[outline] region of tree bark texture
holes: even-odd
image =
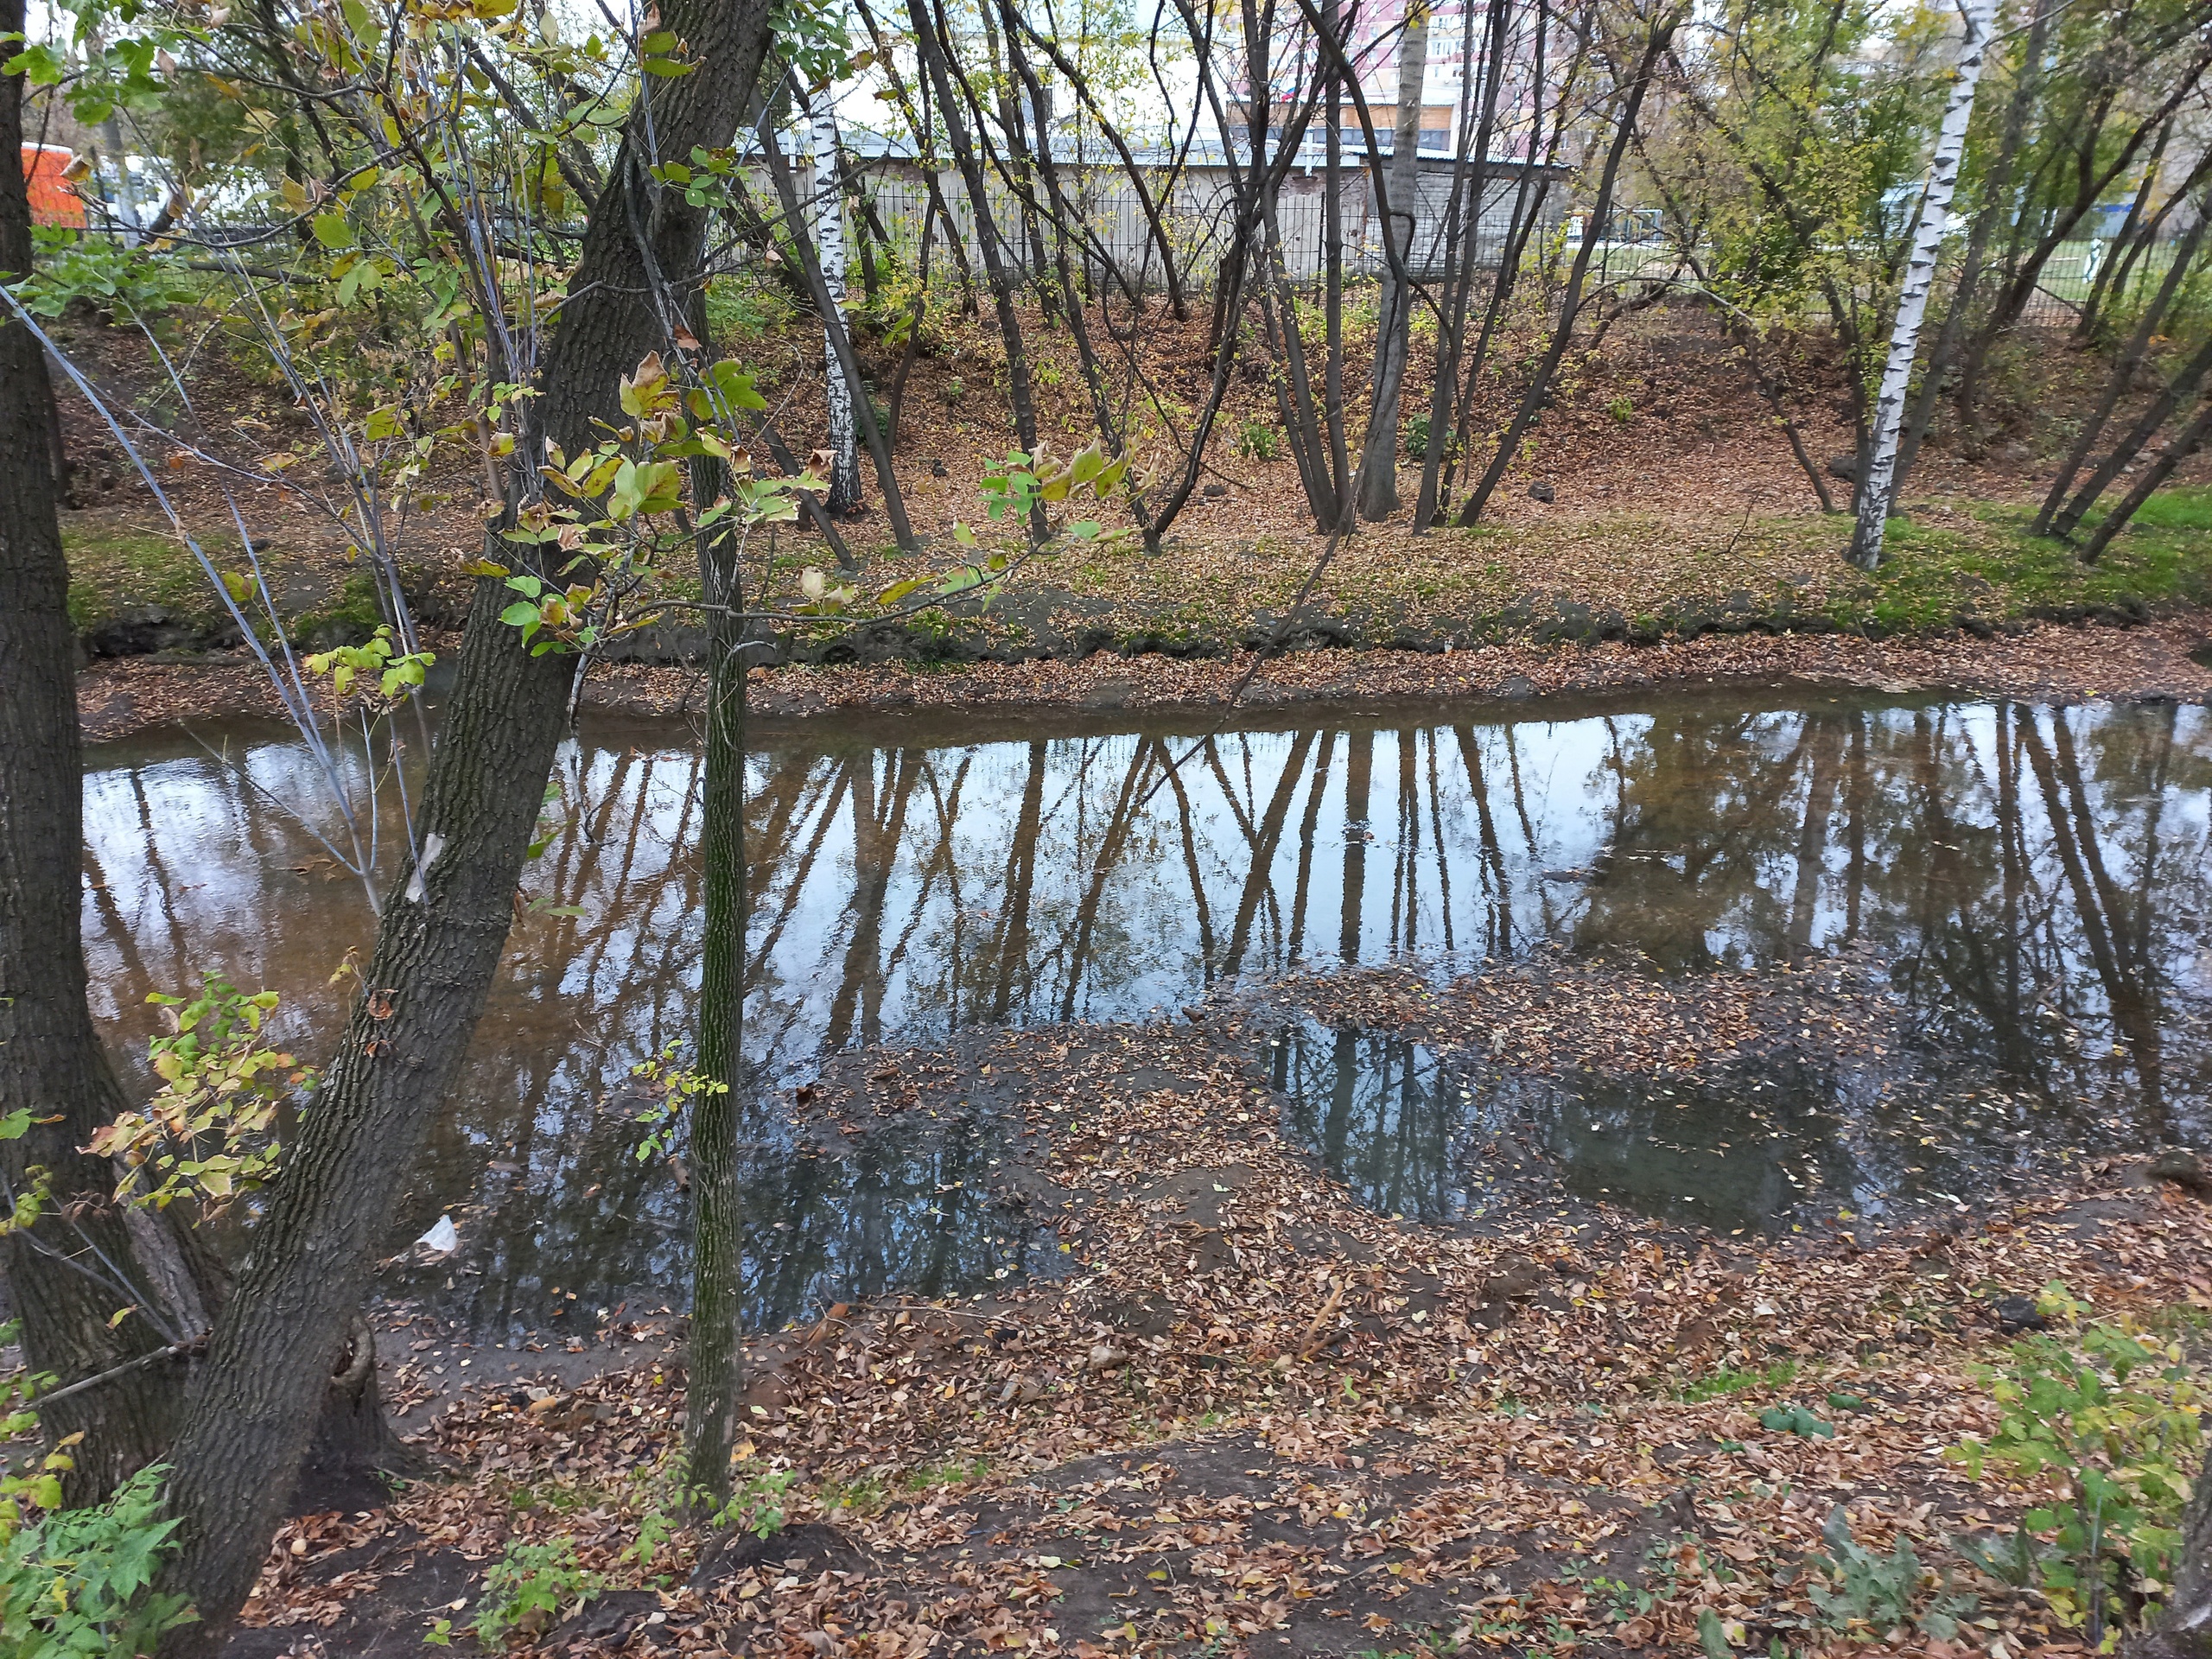
[[[416,827],[417,848],[389,899],[343,1040],[254,1235],[252,1251],[192,1390],[168,1491],[182,1548],[169,1577],[191,1595],[204,1622],[179,1633],[177,1646],[210,1649],[251,1589],[370,1278],[374,1253],[481,1012],[512,923],[516,887],[563,722],[575,661],[559,653],[533,658],[517,631],[499,620],[506,594],[496,577],[479,581],[443,732],[432,759]],[[619,378],[670,336],[683,301],[672,287],[696,280],[706,215],[652,186],[647,169],[658,160],[729,143],[754,87],[769,36],[764,0],[673,0],[663,16],[700,65],[639,107],[590,222],[545,365],[526,454],[548,435],[571,449],[592,442],[591,416],[615,414]],[[518,489],[534,481],[518,467]]]
[[[1410,321],[1414,296],[1411,283],[1387,265],[1382,290],[1374,373],[1374,392],[1359,473],[1358,513],[1370,521],[1382,519],[1397,509],[1396,461],[1399,441],[1401,391],[1410,344]],[[1419,209],[1419,144],[1431,14],[1427,0],[1409,0],[1399,49],[1399,73],[1390,183],[1393,210],[1383,230],[1400,254],[1393,264],[1408,268]]]
[[[1548,395],[1550,384],[1569,346],[1581,309],[1589,269],[1610,213],[1621,166],[1637,130],[1643,105],[1652,85],[1656,67],[1687,11],[1686,7],[1675,10],[1655,21],[1633,79],[1627,91],[1592,203],[1588,226],[1572,264],[1559,318],[1548,344],[1513,419],[1484,474],[1461,509],[1455,522],[1463,527],[1474,524],[1510,465],[1529,428]]]
[[[702,807],[702,866],[704,906],[699,1037],[699,1069],[725,1090],[699,1095],[691,1111],[692,1294],[686,1381],[687,1485],[712,1506],[727,1500],[731,1484],[730,1461],[741,1425],[745,1383],[741,1334],[743,1243],[738,1147],[744,1081],[742,1045],[748,906],[744,813],[746,668],[742,655],[741,589],[735,538],[728,533],[712,537],[701,556],[702,583],[709,602],[721,608],[709,613],[709,695]]]
[[[0,1143],[0,1173],[20,1192],[32,1165],[45,1168],[57,1209],[0,1245],[31,1371],[52,1373],[63,1387],[201,1334],[155,1325],[166,1311],[143,1285],[125,1216],[112,1202],[114,1175],[105,1162],[78,1150],[125,1104],[89,1011],[80,930],[82,751],[75,697],[75,642],[67,608],[68,577],[49,466],[23,461],[47,456],[54,408],[43,348],[26,326],[0,321],[0,447],[12,463],[0,467],[0,1118],[27,1109],[35,1120],[24,1137]],[[175,1356],[142,1364],[55,1403],[41,1414],[49,1440],[84,1430],[64,1491],[71,1503],[92,1503],[166,1447],[184,1360]],[[0,268],[22,274],[32,269],[31,219],[21,162],[22,79],[0,80]],[[23,29],[24,0],[0,0],[0,33]],[[111,1328],[110,1318],[141,1298],[151,1306]]]
[[[1869,571],[1880,564],[1885,522],[1891,505],[1907,391],[1942,243],[1949,226],[1950,207],[1964,153],[1967,125],[1994,19],[1994,0],[1969,0],[1964,10],[1967,33],[1933,155],[1914,245],[1906,271],[1875,410],[1868,460],[1859,489],[1857,525],[1851,553],[1853,563]]]
[[[2164,1615],[2150,1633],[2122,1646],[2127,1659],[2212,1659],[2212,1457],[2208,1457],[2193,1484],[2191,1499],[2182,1522],[2183,1538],[2177,1552],[2172,1584]]]

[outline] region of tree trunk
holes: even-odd
[[[1334,511],[1329,529],[1344,527],[1351,472],[1344,411],[1344,339],[1342,323],[1343,263],[1342,226],[1342,86],[1333,58],[1341,52],[1339,0],[1324,0],[1325,33],[1336,46],[1324,71],[1327,78],[1322,223],[1325,259],[1325,329],[1324,411],[1327,433]]]
[[[855,426],[855,391],[845,379],[836,337],[845,326],[847,257],[843,205],[837,177],[838,128],[832,90],[825,86],[814,92],[810,109],[812,219],[826,305],[836,316],[824,318],[824,359],[828,443],[832,465],[825,505],[831,514],[842,515],[858,504],[860,490]],[[793,226],[794,235],[804,233],[802,226]]]
[[[2147,358],[2157,331],[2190,269],[2212,219],[2212,193],[2200,205],[2198,220],[2187,232],[2158,292],[2144,313],[2113,369],[2097,406],[2082,429],[2046,495],[2031,533],[2046,534],[2066,494],[2122,397],[2131,390]]]
[[[1610,211],[1619,172],[1658,64],[1687,9],[1676,10],[1655,22],[1620,115],[1592,207],[1589,232],[1585,235],[1572,265],[1558,322],[1520,405],[1484,474],[1455,520],[1461,527],[1475,524],[1513,459],[1528,429],[1548,395],[1550,384],[1567,350],[1579,317],[1591,261]]]
[[[378,1476],[417,1472],[427,1466],[425,1459],[399,1439],[383,1408],[378,1378],[374,1332],[365,1317],[356,1312],[327,1384],[314,1434],[295,1483],[289,1508],[295,1515],[341,1508],[349,1511],[378,1506],[387,1495]]]
[[[804,231],[803,211],[792,171],[778,143],[772,115],[762,121],[759,129],[763,152],[782,210],[793,232],[793,245],[804,291],[823,318],[832,383],[842,385],[847,397],[849,440],[850,435],[849,410],[853,402],[868,400],[868,391],[845,327],[842,307],[832,302],[821,264]],[[872,407],[864,435],[893,537],[901,551],[911,554],[918,550],[895,477],[888,437],[873,418]],[[830,522],[825,513],[819,522]]]
[[[2121,226],[2111,239],[2106,257],[2094,280],[2076,326],[2075,337],[2086,342],[2094,337],[2107,299],[2117,304],[2124,292],[2126,270],[2132,263],[2138,234],[2143,229],[2145,218],[2175,126],[2171,119],[2162,127]]]
[[[710,1509],[728,1499],[745,1390],[741,1324],[743,1242],[738,1153],[744,1073],[742,1051],[747,913],[744,798],[746,690],[741,575],[736,537],[726,531],[710,537],[701,555],[702,583],[709,603],[722,608],[709,612],[709,683],[701,849],[704,909],[698,1049],[701,1074],[723,1089],[697,1096],[690,1114],[692,1301],[686,1358],[686,1484]]]
[[[1857,527],[1851,551],[1852,562],[1870,571],[1881,561],[1885,528],[1893,496],[1893,481],[1907,391],[1963,155],[1967,126],[1994,17],[1994,0],[1969,0],[1965,8],[1966,35],[1935,149],[1914,245],[1906,272],[1874,416],[1874,428],[1859,492]]]
[[[2212,340],[2209,340],[2175,373],[2126,434],[2114,446],[2064,507],[2049,520],[2049,531],[2061,537],[2069,537],[2086,512],[2156,435],[2164,424],[2187,399],[2208,372],[2212,372]]]
[[[428,1128],[456,1073],[496,970],[513,915],[513,897],[564,718],[575,662],[559,653],[533,658],[517,630],[499,620],[506,594],[498,578],[480,578],[417,822],[421,862],[410,861],[389,899],[344,1039],[255,1232],[252,1257],[216,1328],[207,1366],[194,1382],[168,1491],[181,1548],[167,1580],[190,1593],[204,1622],[177,1634],[181,1649],[211,1650],[251,1587],[372,1270],[373,1257]],[[648,350],[666,342],[674,316],[665,285],[696,280],[706,214],[651,184],[647,158],[728,144],[752,97],[769,35],[766,0],[671,0],[664,18],[702,65],[643,100],[586,232],[521,448],[528,454],[547,436],[573,450],[594,441],[594,416],[618,418],[617,383]],[[517,491],[535,483],[518,467]]]
[[[1450,448],[1469,303],[1479,259],[1479,236],[1499,86],[1503,75],[1507,23],[1507,0],[1489,0],[1484,37],[1486,43],[1481,101],[1469,136],[1469,110],[1461,110],[1454,182],[1447,217],[1459,244],[1447,248],[1446,289],[1421,475],[1413,525],[1415,535],[1425,533],[1437,515],[1445,455]],[[1464,19],[1459,80],[1464,99],[1471,97],[1475,33],[1471,4]]]
[[[1973,222],[1959,277],[1918,398],[1905,423],[1896,472],[1897,487],[1901,491],[1927,433],[1960,341],[1966,330],[1982,276],[1988,242],[2009,198],[2012,177],[2026,137],[2027,123],[2044,69],[2044,44],[2050,20],[2061,0],[2036,0],[2018,77],[2008,103],[1998,153],[1983,182],[1980,205]]]
[[[2182,1524],[2183,1537],[2176,1553],[2171,1588],[2164,1615],[2152,1631],[2122,1645],[2126,1659],[2212,1659],[2212,1458],[2208,1458],[2193,1484],[2192,1497]]]
[[[1018,440],[1025,453],[1034,453],[1038,433],[1027,355],[1003,252],[1001,238],[991,211],[984,174],[961,113],[928,0],[908,0],[917,51],[926,79],[936,89],[949,143],[971,200],[977,241],[1007,358],[1009,398]]]
[[[32,1229],[0,1238],[0,1256],[24,1331],[25,1357],[32,1372],[51,1372],[64,1387],[137,1360],[142,1363],[43,1408],[41,1425],[49,1439],[85,1432],[63,1487],[71,1503],[92,1503],[167,1446],[183,1361],[162,1351],[201,1332],[178,1329],[162,1305],[140,1287],[130,1229],[111,1199],[115,1176],[105,1162],[78,1151],[125,1103],[89,1012],[80,929],[83,758],[75,696],[75,642],[67,608],[69,574],[59,530],[52,474],[42,464],[0,466],[0,1118],[27,1110],[34,1121],[22,1138],[0,1142],[0,1176],[19,1193],[30,1165],[48,1170],[54,1206]],[[54,407],[43,348],[26,325],[0,321],[0,452],[19,459],[46,454]],[[0,270],[32,270],[31,218],[21,163],[22,79],[0,79]],[[24,28],[23,0],[0,0],[0,33]],[[143,1311],[111,1328],[110,1318],[137,1301]]]
[[[1408,270],[1419,207],[1419,140],[1431,15],[1427,0],[1409,0],[1399,48],[1398,97],[1389,186],[1392,211],[1383,232],[1398,251],[1399,257],[1385,266],[1373,375],[1373,397],[1360,466],[1358,512],[1368,521],[1380,520],[1397,509],[1396,463],[1399,439],[1401,391],[1410,343],[1410,321],[1414,296],[1410,282],[1401,280],[1396,266]]]
[[[2212,435],[2212,399],[2203,400],[2193,419],[2167,446],[2155,462],[2146,467],[2124,499],[2101,520],[2081,554],[2083,563],[2096,563],[2116,535],[2128,524],[2156,490],[2169,480],[2178,466],[2198,450]]]

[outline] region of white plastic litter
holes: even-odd
[[[416,1241],[416,1247],[433,1255],[449,1255],[458,1248],[458,1236],[456,1227],[448,1215],[442,1217]]]

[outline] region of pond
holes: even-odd
[[[1762,971],[1834,956],[1879,964],[1912,1043],[1878,1082],[1910,1081],[1919,1119],[1989,1118],[1992,1096],[2063,1111],[2068,1134],[2116,1152],[2203,1134],[2212,974],[2212,710],[2167,705],[2037,709],[2001,703],[1732,692],[1623,703],[1535,703],[1346,714],[1211,732],[1202,717],[1128,728],[878,721],[764,732],[750,760],[753,931],[747,1043],[760,1077],[747,1170],[756,1240],[747,1302],[757,1326],[892,1286],[937,1295],[1050,1267],[1051,1232],[980,1196],[1015,1126],[1005,1103],[825,1148],[789,1126],[779,1095],[838,1050],[940,1041],[966,1027],[1163,1017],[1221,982],[1260,983],[1287,970],[1408,959],[1439,975],[1552,950],[1632,958],[1656,976]],[[416,1287],[483,1336],[557,1327],[556,1310],[682,1306],[686,1202],[675,1170],[639,1160],[621,1090],[632,1065],[690,1036],[700,946],[699,745],[685,726],[595,721],[560,756],[560,830],[524,879],[536,911],[521,918],[452,1109],[436,1128],[392,1248],[453,1211],[463,1248]],[[1703,1084],[1694,1102],[1628,1078],[1474,1080],[1416,1045],[1306,1027],[1273,1033],[1291,1129],[1386,1211],[1446,1222],[1484,1204],[1470,1148],[1505,1119],[1536,1127],[1554,1179],[1586,1196],[1729,1226],[1777,1224],[1808,1193],[1865,1197],[1877,1082],[1847,1077]],[[372,931],[360,889],[333,868],[306,827],[323,815],[297,741],[267,726],[99,747],[87,764],[85,918],[98,1014],[142,1087],[148,991],[189,988],[205,973],[284,994],[283,1034],[311,1058],[327,1050],[346,995],[332,972]]]

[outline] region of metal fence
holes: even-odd
[[[1160,243],[1165,240],[1183,280],[1194,289],[1209,288],[1234,235],[1236,201],[1226,168],[1205,165],[1148,181],[1141,193],[1123,172],[1063,168],[1062,183],[1084,226],[1084,261],[1090,278],[1155,289],[1164,281]],[[1327,265],[1325,175],[1317,168],[1287,178],[1275,204],[1274,228],[1286,274],[1299,283],[1318,279]],[[918,252],[925,223],[931,219],[931,181],[916,168],[872,171],[861,181],[874,219],[898,252],[910,259]],[[1378,275],[1387,262],[1370,182],[1361,167],[1347,165],[1338,184],[1343,269],[1354,276]],[[1033,275],[1044,275],[1056,254],[1049,230],[1019,194],[995,178],[986,192],[993,222],[1009,261]],[[1442,273],[1452,169],[1426,160],[1419,178],[1410,265],[1421,276]],[[1520,180],[1511,175],[1487,180],[1474,227],[1477,263],[1494,264],[1505,245]],[[950,224],[971,265],[976,259],[976,214],[963,181],[950,172],[938,176],[932,238],[942,251]],[[1565,192],[1555,181],[1543,194],[1540,222],[1548,232],[1560,222]],[[1027,194],[1040,203],[1046,194],[1040,182]]]
[[[1233,235],[1235,204],[1226,169],[1211,164],[1151,177],[1141,193],[1119,168],[1062,166],[1062,180],[1085,226],[1084,264],[1088,279],[1156,289],[1164,281],[1159,244],[1164,235],[1186,288],[1210,289]],[[1592,279],[1603,284],[1665,278],[1692,288],[1694,282],[1648,213],[1629,210],[1615,217],[1592,257]],[[1318,167],[1293,172],[1278,198],[1275,227],[1287,276],[1300,285],[1318,280],[1326,267],[1325,177]],[[2109,240],[2085,239],[2062,245],[2049,261],[2020,320],[2031,325],[2070,327],[2091,293],[2101,262],[2114,256]],[[931,210],[931,181],[918,168],[868,168],[860,181],[877,224],[903,259],[916,257]],[[1339,177],[1341,264],[1348,277],[1374,277],[1386,268],[1382,226],[1363,162],[1355,157]],[[1005,258],[1028,276],[1046,276],[1055,255],[1051,230],[1002,180],[992,178],[986,194]],[[1408,267],[1422,281],[1442,276],[1453,166],[1447,158],[1423,158]],[[1517,174],[1486,180],[1473,228],[1475,266],[1492,270],[1506,251],[1520,182]],[[948,170],[936,178],[935,267],[946,268],[948,220],[970,269],[977,269],[976,213],[963,179]],[[1564,265],[1579,252],[1587,219],[1567,219],[1566,182],[1554,176],[1541,189],[1539,224],[1529,250],[1547,250]],[[2160,245],[2138,261],[2130,286],[2154,279],[2171,258],[2171,245]],[[1047,194],[1039,180],[1028,194],[1040,204]]]

